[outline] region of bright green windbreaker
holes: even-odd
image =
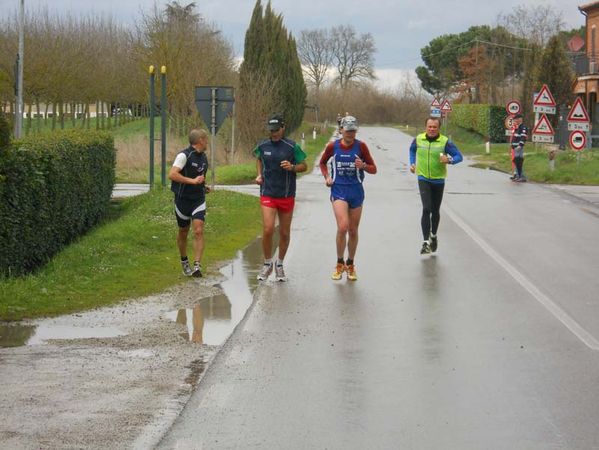
[[[446,164],[442,164],[439,159],[440,153],[444,153],[448,138],[440,134],[435,141],[431,141],[427,140],[426,133],[421,133],[416,138],[417,151],[416,158],[416,174],[429,179],[444,179],[447,175],[447,169]]]

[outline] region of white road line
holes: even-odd
[[[444,206],[444,210],[453,221],[461,228],[492,258],[541,304],[550,312],[578,338],[586,345],[593,350],[599,350],[599,341],[587,331],[573,318],[569,315],[554,302],[544,294],[529,280],[512,265],[500,255],[481,237],[454,212],[449,207]]]

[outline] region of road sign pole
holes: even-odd
[[[567,107],[565,104],[562,104],[559,109],[558,130],[558,141],[560,150],[565,150],[566,146],[567,136],[567,123],[566,119]]]
[[[216,110],[217,104],[216,100],[217,94],[217,88],[212,87],[211,90],[211,146],[210,144],[211,152],[211,189],[214,189],[215,183],[215,152],[216,144],[215,146],[216,134]]]
[[[166,78],[166,66],[162,66],[161,69],[161,178],[162,186],[165,187],[166,185],[166,134],[167,112]]]
[[[150,105],[150,118],[149,141],[149,180],[150,188],[152,188],[154,181],[154,137],[155,129],[154,131],[155,107],[155,81],[154,66],[149,66],[150,82],[150,99],[149,97]]]

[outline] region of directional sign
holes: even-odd
[[[554,98],[546,84],[544,84],[539,93],[535,96],[533,104],[533,110],[537,113],[552,114],[556,114],[556,103]]]
[[[571,133],[569,137],[569,141],[570,145],[573,150],[578,151],[583,150],[586,146],[587,138],[586,140],[586,135],[584,132],[580,131],[575,131]]]
[[[435,97],[432,102],[430,106],[436,108],[437,108],[441,107],[441,103],[438,98]]]
[[[231,111],[234,103],[234,88],[230,87],[212,86],[199,86],[195,88],[195,101],[196,107],[200,115],[206,126],[211,127],[214,125],[215,134]],[[214,102],[214,110],[213,107],[213,100]]]
[[[441,107],[441,111],[446,113],[452,111],[452,108],[450,102],[446,99],[445,99],[442,104]]]
[[[541,114],[539,121],[535,125],[533,130],[533,134],[544,135],[553,135],[554,131],[552,126],[545,114]]]
[[[582,101],[580,97],[578,97],[571,108],[567,120],[569,122],[590,122],[590,118]]]
[[[510,100],[506,105],[506,109],[507,113],[513,115],[520,114],[522,110],[522,107],[519,101],[515,100]]]
[[[437,118],[441,117],[442,113],[440,108],[435,108],[431,107],[430,113],[430,117]]]

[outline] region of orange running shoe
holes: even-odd
[[[356,272],[355,267],[352,263],[351,265],[346,266],[347,278],[348,280],[353,281],[357,281],[358,277]]]
[[[343,272],[346,270],[346,266],[342,263],[337,263],[335,269],[335,270],[331,276],[332,280],[340,280],[342,277]]]

